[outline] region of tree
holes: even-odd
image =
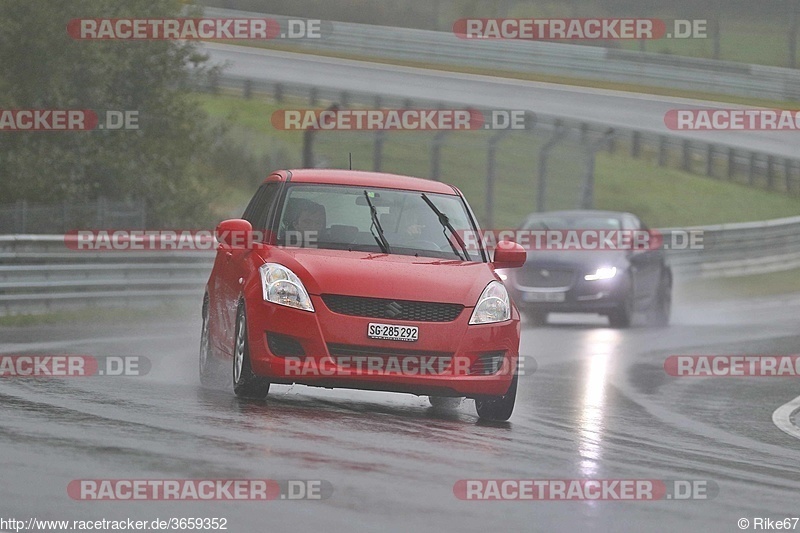
[[[192,44],[170,41],[76,41],[67,34],[67,22],[73,18],[180,17],[182,5],[175,1],[128,0],[90,0],[31,2],[24,0],[0,1],[0,109],[93,109],[103,118],[106,110],[139,112],[139,129],[122,131],[0,132],[0,203],[24,199],[40,202],[91,199],[101,196],[114,199],[143,198],[147,202],[151,223],[165,225],[191,224],[202,221],[212,191],[194,172],[211,143],[205,117],[190,96],[191,65],[205,62]]]

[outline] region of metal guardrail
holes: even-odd
[[[65,245],[63,236],[49,235],[7,235],[0,238],[0,315],[44,312],[81,306],[146,306],[179,300],[200,301],[212,264],[214,252],[176,251],[116,251],[94,252],[69,250]],[[765,273],[800,268],[800,216],[759,222],[662,229],[665,234],[675,230],[703,232],[704,249],[668,250],[668,258],[678,279],[729,277],[739,275]]]
[[[689,228],[680,228],[681,231],[699,230],[703,232],[703,250],[669,250],[669,260],[677,274],[689,277],[713,278],[774,272],[800,268],[800,216],[757,222],[714,225]],[[661,230],[666,233],[675,228]]]
[[[200,301],[212,264],[214,252],[182,251],[101,251],[95,252],[71,250],[65,244],[64,235],[7,235],[0,238],[0,315],[29,314],[73,309],[77,307],[150,307],[155,304],[183,300]]]
[[[417,29],[327,21],[323,25],[327,31],[319,38],[294,39],[286,42],[299,50],[332,52],[358,56],[531,73],[672,88],[701,92],[792,101],[800,99],[800,70],[740,63],[580,45],[537,41],[516,41],[485,39],[460,39],[454,33]],[[299,18],[205,7],[205,15],[211,17],[267,17],[275,19],[285,26],[287,20]]]

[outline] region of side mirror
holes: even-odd
[[[229,219],[221,222],[217,227],[215,231],[215,238],[222,244],[234,247],[245,247],[252,243],[253,236],[253,232],[251,223],[243,219]]]
[[[510,241],[501,241],[497,243],[494,255],[493,265],[495,269],[504,268],[517,268],[521,267],[525,264],[527,257],[526,250],[520,244]]]

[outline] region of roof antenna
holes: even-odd
[[[349,169],[352,170],[352,152],[349,152]]]

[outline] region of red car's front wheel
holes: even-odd
[[[266,397],[269,391],[270,383],[266,378],[254,375],[252,369],[249,352],[249,344],[247,332],[247,323],[244,302],[239,305],[237,313],[233,366],[233,385],[235,396],[254,399],[262,399]]]
[[[476,399],[475,402],[477,414],[482,419],[494,421],[507,421],[510,417],[514,409],[517,390],[518,378],[518,374],[515,373],[507,393],[502,396],[490,398]]]

